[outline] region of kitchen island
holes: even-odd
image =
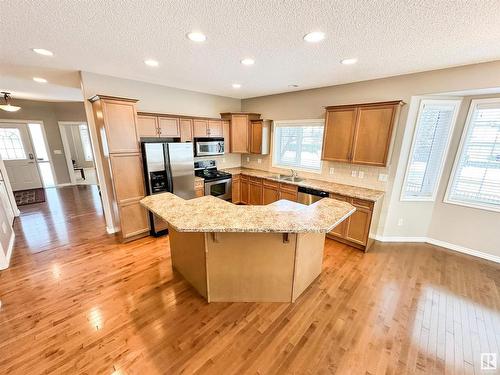
[[[323,199],[309,206],[285,200],[281,200],[265,206],[241,206],[210,196],[186,200],[169,193],[143,197],[141,204],[168,223],[172,266],[209,302],[294,302],[321,272],[325,235],[354,212],[355,208],[348,203],[328,198]]]

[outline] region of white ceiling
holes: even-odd
[[[1,89],[12,87],[16,78],[25,80],[38,69],[42,77],[48,70],[60,69],[66,72],[82,70],[220,95],[243,98],[350,82],[500,59],[500,0],[405,0],[342,1],[270,0],[185,0],[171,1],[149,0],[138,1],[98,0],[88,1],[66,0],[2,0],[0,4],[0,68],[10,67],[11,73],[2,72]],[[310,44],[303,41],[303,35],[313,30],[323,30],[327,36],[323,42]],[[205,43],[197,44],[188,40],[184,35],[191,30],[200,30],[208,36]],[[43,57],[30,51],[35,47],[49,49],[56,54],[52,57]],[[354,66],[340,65],[339,60],[356,56],[360,61]],[[158,68],[146,67],[142,61],[146,58],[153,58],[161,62]],[[244,57],[254,57],[257,63],[249,68],[238,63]],[[230,85],[235,82],[242,83],[242,88],[236,91]],[[22,73],[13,74],[14,66],[23,66]],[[24,91],[36,91],[39,86],[32,85]],[[70,83],[64,83],[61,88],[75,87]],[[298,84],[300,88],[290,88],[289,84]]]

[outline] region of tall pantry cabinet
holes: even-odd
[[[103,171],[108,196],[111,201],[113,220],[114,225],[123,241],[129,241],[147,235],[149,231],[149,222],[146,209],[141,206],[139,202],[145,195],[143,180],[143,172],[142,161],[137,124],[136,100],[97,95],[90,99],[92,106],[98,137],[98,145],[102,157]]]

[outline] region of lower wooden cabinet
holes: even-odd
[[[274,202],[279,200],[279,183],[265,180],[263,182],[263,204],[266,205]]]
[[[195,179],[194,185],[195,191],[195,196],[197,197],[201,197],[205,195],[204,192],[204,180],[199,180]]]
[[[296,202],[298,197],[298,187],[295,185],[280,183],[279,188],[279,199],[284,199]]]
[[[124,241],[132,240],[149,232],[150,228],[149,223],[148,211],[137,201],[129,202],[119,205],[119,211],[121,232],[121,236]]]
[[[366,251],[371,244],[369,236],[370,231],[370,227],[372,223],[372,218],[374,214],[374,203],[369,201],[353,198],[351,198],[336,194],[330,194],[331,198],[348,202],[349,203],[356,207],[356,211],[348,218],[331,231],[328,235],[329,237],[359,248]]]
[[[250,177],[249,186],[249,204],[252,205],[262,205],[263,203],[263,192],[262,179],[253,177]]]
[[[240,178],[240,203],[245,204],[249,204],[249,181],[248,177],[242,175]]]
[[[241,186],[240,175],[233,175],[232,178],[232,203],[237,204],[241,203]]]

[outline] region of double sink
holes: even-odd
[[[279,174],[275,174],[277,175],[272,175],[271,178],[281,181],[296,182],[300,182],[304,180],[303,178],[287,175]]]

